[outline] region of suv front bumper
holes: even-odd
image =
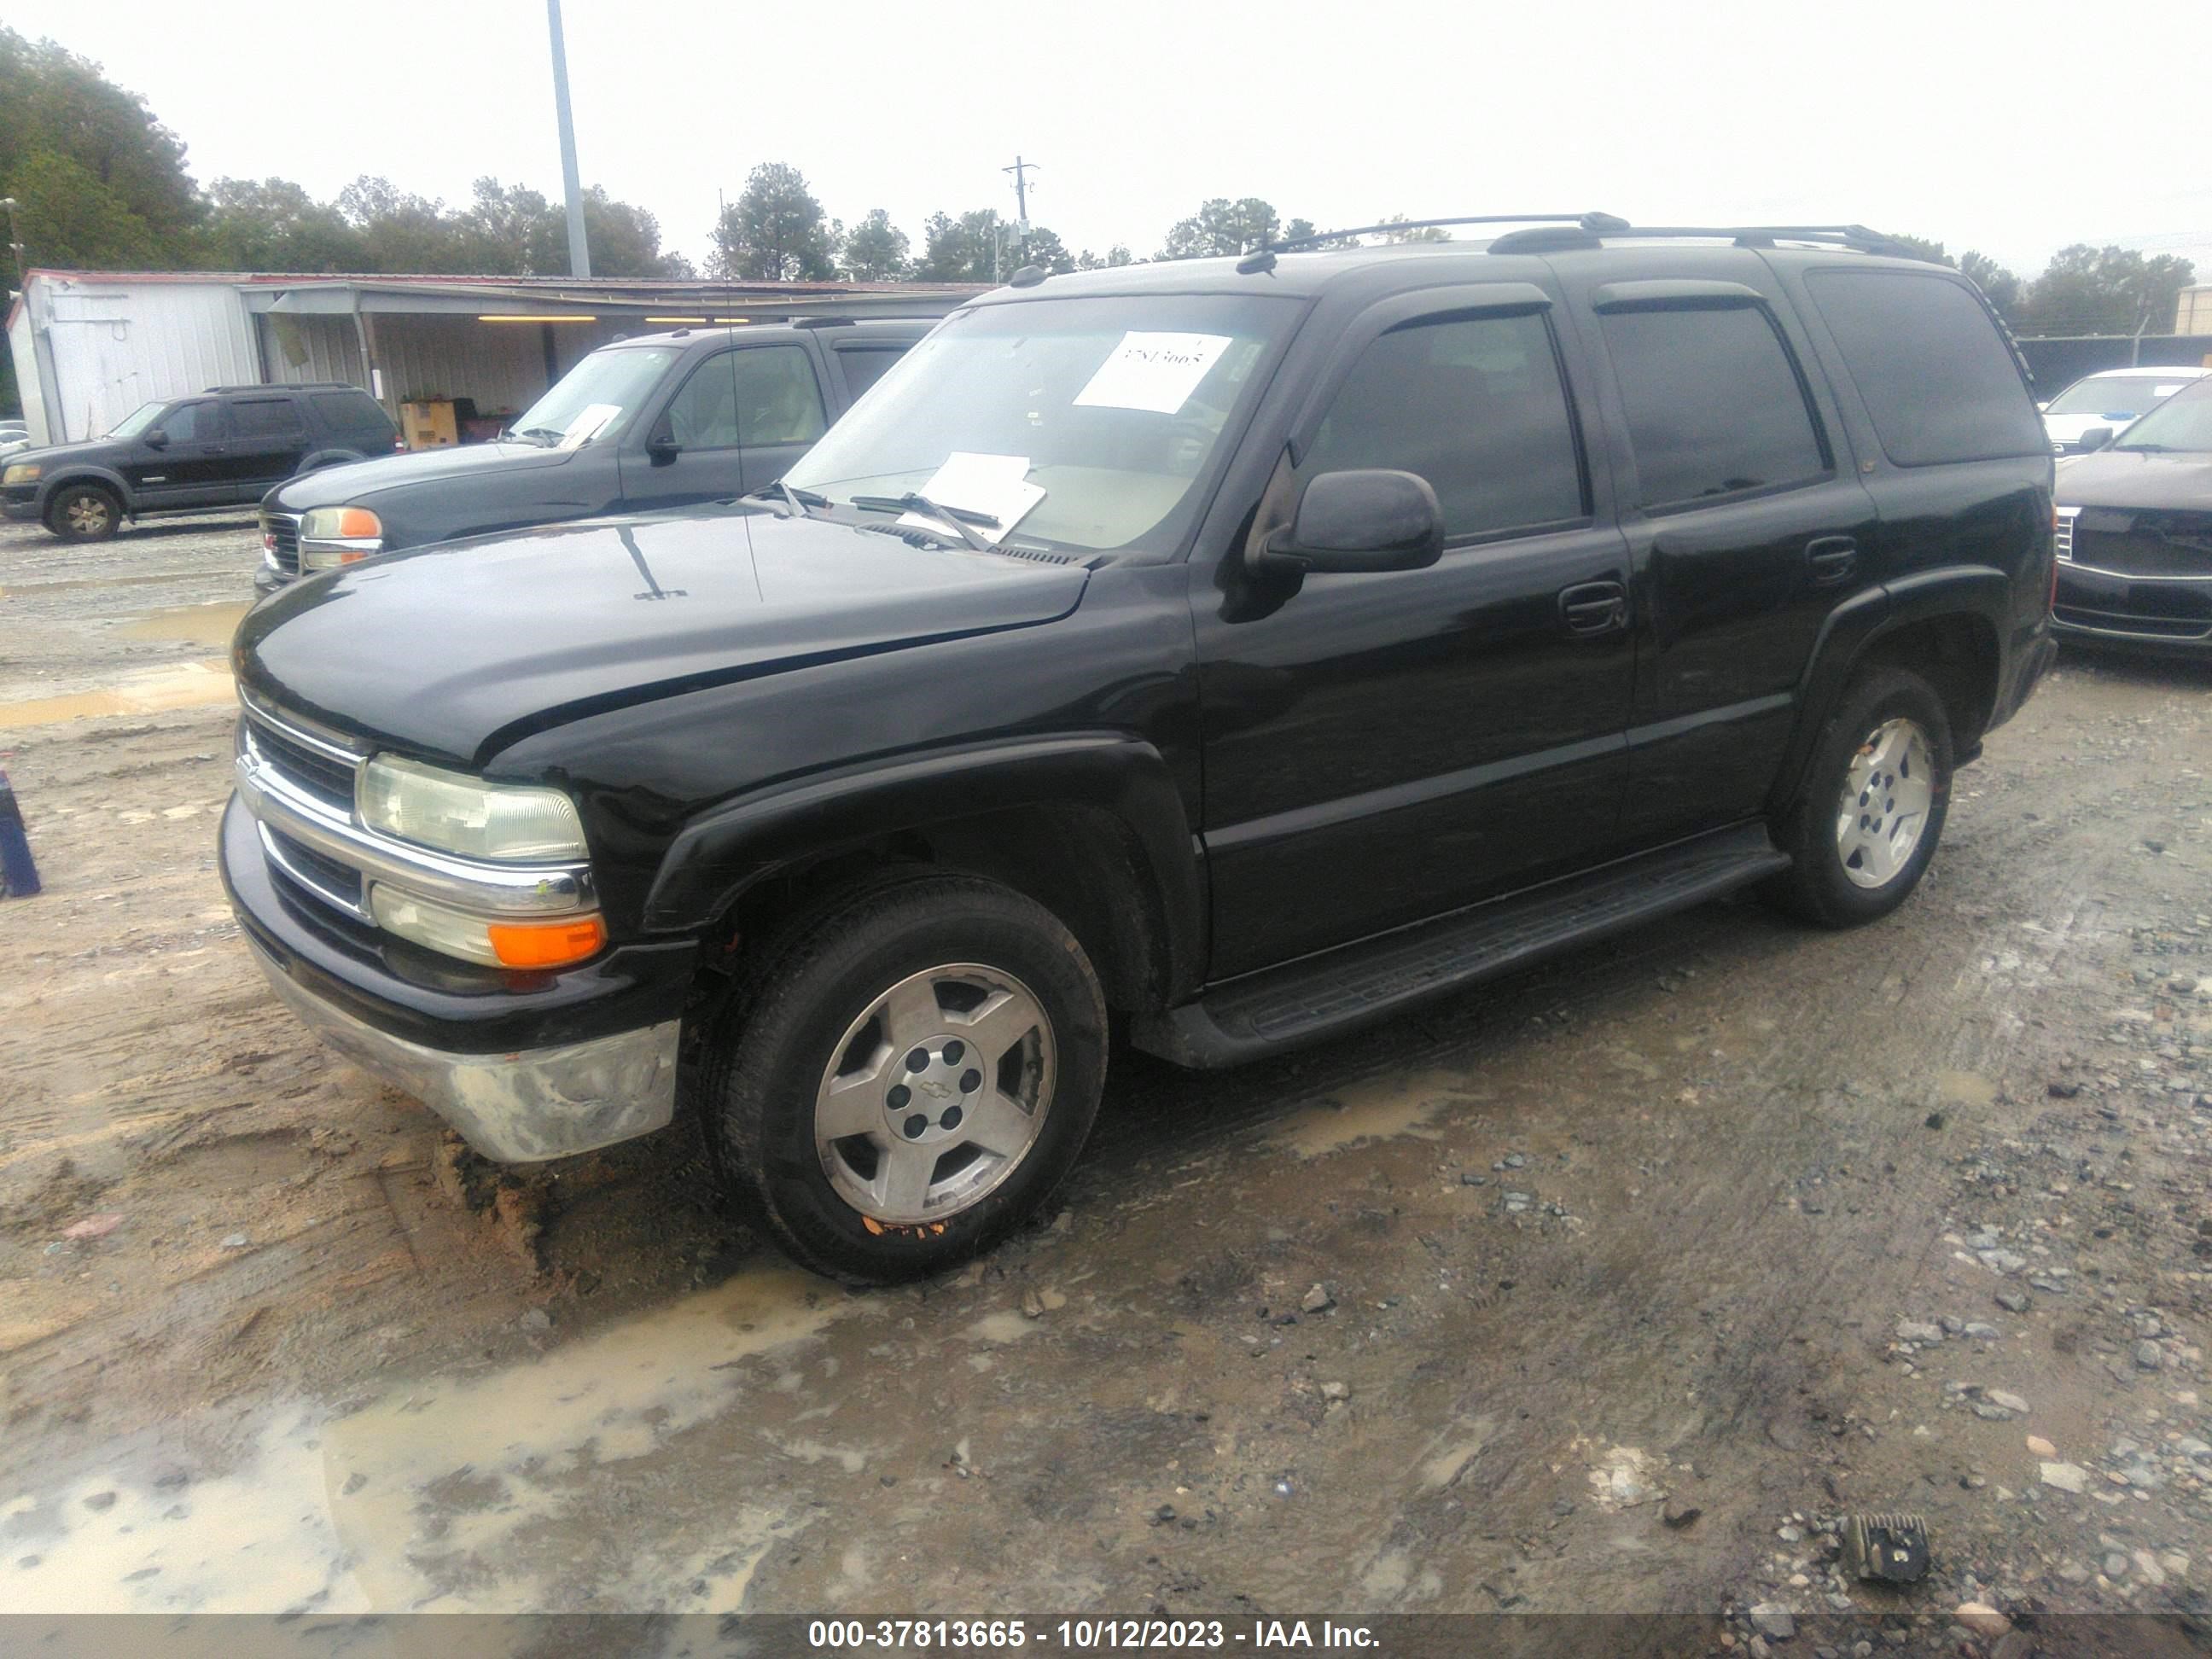
[[[37,486],[18,486],[9,489],[0,498],[0,514],[10,520],[33,523],[40,521]]]
[[[269,863],[254,817],[234,794],[222,822],[219,865],[224,883],[254,957],[281,999],[316,1035],[368,1071],[420,1099],[485,1156],[501,1162],[534,1162],[593,1150],[663,1127],[675,1114],[679,1030],[696,952],[690,942],[619,947],[583,967],[564,972],[526,974],[411,961],[406,953],[336,927],[309,896],[288,891]]]

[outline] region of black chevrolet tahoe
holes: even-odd
[[[1859,232],[1638,233],[1595,219],[1462,241],[1152,264],[1018,283],[963,306],[764,494],[724,511],[563,525],[400,555],[295,584],[248,614],[232,652],[244,713],[220,862],[246,939],[279,997],[341,1051],[420,1097],[495,1160],[542,1160],[645,1133],[695,1109],[724,1175],[799,1261],[858,1281],[929,1273],[1002,1237],[1067,1175],[1098,1109],[1114,1018],[1138,1047],[1196,1067],[1276,1054],[1752,883],[1816,924],[1869,923],[1905,901],[1936,854],[1956,769],[2027,696],[2051,657],[2052,459],[2020,364],[1978,289],[1952,271],[1881,255]]]
[[[682,329],[623,340],[587,355],[491,444],[431,449],[388,458],[339,475],[301,477],[270,491],[262,503],[262,560],[254,585],[264,594],[307,573],[447,540],[615,513],[641,513],[706,503],[769,485],[933,324],[934,319],[823,320],[730,328]]]
[[[0,508],[10,520],[36,521],[65,541],[92,541],[113,536],[125,519],[252,503],[281,480],[392,453],[401,441],[392,419],[367,392],[342,383],[214,386],[196,396],[145,403],[99,438],[18,452],[0,465]]]

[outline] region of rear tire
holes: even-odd
[[[707,1034],[700,1094],[706,1135],[725,1182],[758,1211],[786,1251],[807,1267],[852,1283],[885,1284],[933,1274],[994,1246],[1043,1205],[1073,1168],[1096,1118],[1105,1073],[1107,1017],[1098,979],[1077,940],[1048,911],[1013,890],[970,876],[926,874],[847,892],[799,917],[763,946],[744,989]]]
[[[52,533],[68,542],[87,542],[107,539],[118,532],[122,517],[121,505],[112,491],[100,484],[69,484],[58,490],[49,504],[46,525]]]
[[[1856,926],[1885,916],[1909,897],[1935,854],[1948,811],[1953,773],[1953,736],[1944,703],[1925,680],[1905,669],[1883,664],[1863,670],[1850,683],[1818,741],[1802,785],[1776,837],[1794,864],[1768,890],[1784,908],[1808,921],[1834,928]]]

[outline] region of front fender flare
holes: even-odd
[[[106,467],[79,463],[51,479],[41,478],[36,500],[38,518],[44,523],[56,492],[69,486],[89,483],[101,485],[115,495],[125,516],[135,516],[136,506],[131,491],[119,472]]]
[[[1175,776],[1156,746],[1123,733],[1108,732],[1010,738],[879,760],[805,777],[731,800],[694,820],[672,842],[647,894],[642,921],[653,931],[696,931],[723,914],[750,888],[782,868],[828,851],[977,815],[1028,807],[1085,807],[1104,811],[1126,832],[1140,879],[1149,882],[1157,908],[1160,982],[1173,988],[1193,983],[1201,961],[1206,900],[1197,846]]]

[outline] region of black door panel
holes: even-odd
[[[229,472],[231,459],[228,424],[222,404],[213,399],[197,399],[173,404],[133,446],[121,469],[137,501],[145,505],[184,506],[222,504],[238,499]]]
[[[1303,443],[1297,479],[1280,478],[1270,501],[1325,471],[1387,466],[1417,472],[1436,489],[1453,544],[1431,568],[1383,574],[1307,575],[1294,592],[1242,592],[1236,567],[1223,573],[1229,603],[1200,610],[1198,639],[1206,730],[1206,833],[1216,919],[1212,975],[1222,978],[1469,903],[1603,856],[1615,841],[1634,657],[1626,544],[1616,527],[1593,522],[1591,493],[1541,292],[1522,283],[1517,313],[1473,314],[1395,303],[1382,320],[1348,332],[1341,354],[1351,360]]]
[[[228,404],[231,453],[228,476],[235,488],[234,500],[256,500],[271,486],[294,475],[311,444],[303,412],[293,395],[233,397]]]

